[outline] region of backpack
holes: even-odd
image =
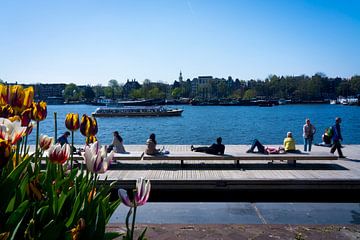
[[[332,137],[334,132],[333,127],[329,127],[327,131],[327,135],[331,138]]]

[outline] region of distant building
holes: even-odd
[[[211,85],[213,81],[214,80],[212,76],[199,76],[198,78],[194,78],[192,82],[192,95],[202,99],[209,99],[212,97],[211,90]]]
[[[141,85],[134,79],[133,78],[130,82],[129,80],[129,78],[123,87],[123,97],[126,98],[124,99],[129,98],[129,95],[133,89],[137,89],[141,88]]]
[[[34,100],[37,101],[46,101],[50,103],[55,102],[56,104],[58,103],[62,103],[64,102],[63,93],[66,86],[66,84],[45,84],[40,83],[36,84],[22,84],[24,88],[32,86],[34,89]]]

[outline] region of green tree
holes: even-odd
[[[243,100],[249,100],[256,97],[256,93],[255,89],[249,89],[245,91],[243,98]]]
[[[183,92],[183,89],[180,87],[176,87],[178,88],[174,88],[171,93],[171,94],[173,98],[179,98]]]
[[[95,97],[95,94],[93,90],[90,86],[91,85],[87,85],[84,90],[83,94],[83,98],[84,97],[86,101],[93,101]]]
[[[81,93],[79,89],[74,83],[69,83],[71,84],[67,84],[64,90],[64,97],[65,101],[79,101],[81,97]]]

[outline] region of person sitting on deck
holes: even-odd
[[[67,132],[63,132],[65,133],[57,139],[56,143],[60,143],[61,145],[61,146],[65,144],[69,144],[67,139],[70,135],[70,132],[69,131],[65,131]]]
[[[198,147],[194,148],[192,144],[191,149],[191,151],[200,152],[204,152],[210,154],[219,155],[223,155],[225,150],[225,146],[222,143],[222,139],[223,138],[219,137],[216,139],[216,143],[215,143],[208,147]]]
[[[267,154],[273,154],[284,153],[284,148],[280,147],[277,148],[273,147],[266,147],[260,143],[260,141],[256,139],[254,139],[252,145],[246,152],[249,153],[254,153],[254,149],[256,148],[258,149],[258,153]]]
[[[111,144],[109,145],[108,152],[109,152],[114,149],[116,153],[126,153],[125,149],[123,145],[123,140],[118,131],[114,131],[113,134],[113,140]]]
[[[298,151],[296,149],[295,144],[295,140],[293,139],[292,132],[288,132],[287,135],[287,137],[285,138],[283,143],[285,151],[288,152],[293,153],[297,153]]]
[[[332,146],[331,141],[331,136],[329,134],[329,128],[326,128],[322,136],[322,142],[318,144],[315,145],[319,146],[330,147]]]
[[[151,133],[148,140],[147,139],[146,146],[147,146],[145,150],[145,153],[148,155],[153,155],[160,154],[161,152],[161,150],[156,148],[156,144],[157,144],[155,137],[155,134],[153,133]]]

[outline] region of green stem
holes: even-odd
[[[35,149],[36,147],[35,152],[35,161],[37,164],[38,160],[38,153],[39,137],[39,121],[36,121],[36,144]]]
[[[131,233],[131,238],[129,239],[133,240],[134,232],[135,223],[136,215],[137,205],[136,207],[135,199],[134,202],[134,209],[132,222]]]
[[[54,136],[55,140],[54,138],[55,142],[57,139],[57,112],[54,112],[54,129],[55,127],[54,132],[55,133]]]
[[[25,142],[23,155],[25,156],[27,153],[27,147],[28,135],[26,135],[25,138]]]
[[[72,135],[72,139],[71,152],[71,166],[70,164],[72,170],[73,168],[73,156],[74,142],[74,131],[71,131]]]
[[[23,140],[19,140],[17,143],[16,152],[16,162],[15,167],[18,165],[19,161],[20,147],[20,141],[21,141]]]

